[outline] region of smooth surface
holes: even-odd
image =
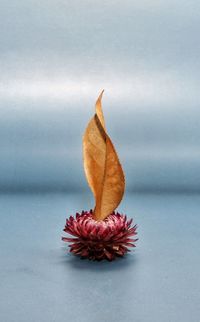
[[[7,322],[47,322],[61,322],[65,321],[80,322],[178,322],[198,322],[200,314],[200,259],[199,254],[200,244],[199,223],[200,195],[172,195],[135,194],[126,196],[120,208],[135,220],[138,225],[139,239],[135,253],[129,254],[126,258],[111,263],[107,262],[98,263],[81,260],[65,253],[66,247],[60,240],[66,217],[65,208],[69,215],[83,208],[89,209],[92,205],[92,201],[87,194],[50,194],[43,195],[25,194],[7,195],[0,195],[0,206],[1,210],[0,223],[0,294],[0,321]]]
[[[116,147],[127,177],[127,187],[131,190],[200,190],[200,151],[200,90],[200,44],[199,40],[200,20],[200,4],[199,0],[71,0],[0,0],[0,153],[0,191],[44,189],[81,189],[86,186],[82,168],[81,140],[84,130],[94,111],[94,103],[103,87],[105,91],[103,103],[107,130]]]

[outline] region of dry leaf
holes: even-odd
[[[109,137],[106,132],[104,118],[102,110],[101,102],[103,90],[96,103],[96,113],[89,123],[84,134],[83,141],[83,147],[84,167],[87,180],[92,191],[96,202],[94,210],[94,216],[96,220],[103,220],[115,210],[119,204],[124,194],[125,184],[124,174],[114,147]]]

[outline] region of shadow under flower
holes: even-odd
[[[83,270],[87,270],[99,272],[104,271],[124,270],[136,265],[138,261],[138,256],[136,252],[129,253],[127,254],[123,257],[119,257],[112,261],[103,260],[101,261],[94,261],[86,259],[83,259],[70,253],[66,253],[66,248],[64,248],[62,254],[62,263],[65,265],[69,265],[74,268],[72,269]]]

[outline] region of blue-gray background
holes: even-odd
[[[199,147],[200,140],[199,81],[200,56],[199,31],[200,5],[198,1],[158,1],[154,0],[132,1],[58,1],[1,1],[0,6],[0,142],[1,159],[0,168],[0,189],[14,189],[43,188],[74,189],[86,187],[82,166],[81,141],[84,128],[94,112],[94,103],[101,89],[105,89],[103,104],[108,131],[116,146],[126,173],[128,189],[188,189],[196,190],[200,188],[199,162],[200,158]]]
[[[120,0],[85,1],[75,0],[6,1],[0,0],[0,208],[1,268],[0,279],[2,295],[0,315],[3,322],[20,321],[59,321],[67,320],[75,322],[112,321],[195,322],[199,322],[199,245],[200,173],[199,169],[200,117],[199,107],[200,99],[200,44],[199,40],[200,20],[200,3],[196,0],[138,0],[134,1]],[[127,182],[127,193],[119,209],[134,217],[139,226],[139,242],[135,253],[126,258],[124,262],[96,264],[78,261],[62,253],[60,238],[66,215],[93,206],[93,200],[85,180],[82,165],[82,134],[94,111],[94,104],[99,92],[105,88],[103,104],[108,132],[116,147],[125,171]]]

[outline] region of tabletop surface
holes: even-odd
[[[87,193],[77,194],[41,194],[1,194],[0,199],[0,235],[1,251],[0,291],[1,295],[0,308],[0,321],[7,322],[65,321],[80,322],[102,322],[107,321],[140,322],[198,322],[200,314],[200,258],[199,254],[200,242],[199,228],[200,224],[200,195],[172,194],[127,194],[119,210],[124,212],[138,224],[138,234],[139,240],[135,251],[129,254],[125,258],[110,262],[92,262],[77,258],[67,252],[67,245],[61,241],[62,231],[67,216],[81,210],[84,204],[85,209],[91,209],[92,201]]]

